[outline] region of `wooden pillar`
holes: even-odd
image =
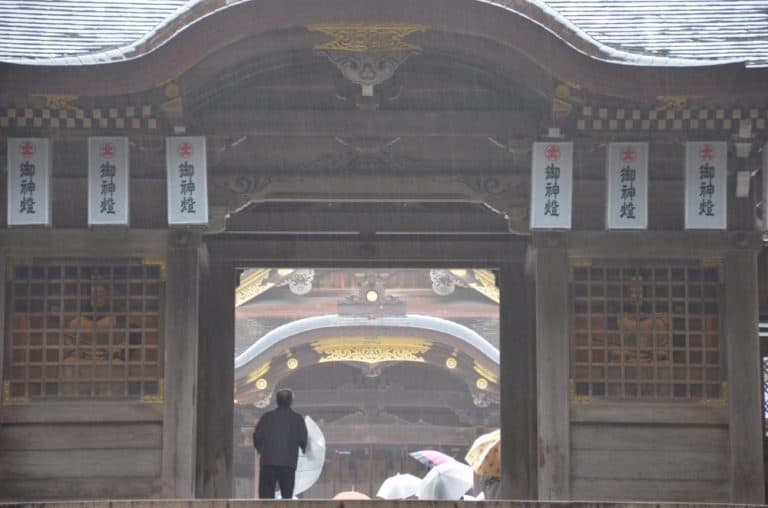
[[[731,503],[764,503],[764,472],[763,457],[761,373],[758,328],[758,305],[757,286],[758,280],[756,254],[753,250],[728,251],[725,261],[725,335],[727,343],[727,363],[730,449]]]
[[[229,263],[217,263],[214,259],[201,263],[200,306],[199,319],[199,353],[197,405],[197,431],[196,498],[229,498],[232,494],[233,470],[233,435],[234,359],[235,345],[234,338],[235,272]]]
[[[534,369],[533,335],[529,330],[527,289],[522,264],[509,264],[502,267],[499,278],[500,297],[500,380],[501,402],[500,406],[502,441],[502,499],[535,499],[536,460],[530,443],[536,440],[535,419],[531,417],[536,411],[536,396],[531,374]]]
[[[2,387],[2,383],[5,379],[4,372],[4,367],[5,363],[4,356],[7,341],[9,340],[6,334],[6,311],[7,307],[6,303],[7,285],[7,264],[8,260],[3,249],[0,249],[0,282],[2,286],[0,289],[0,387]],[[3,390],[0,390],[0,405],[3,401]]]
[[[567,500],[570,496],[570,465],[569,402],[568,398],[569,378],[569,312],[568,301],[569,267],[566,251],[561,245],[562,239],[555,235],[548,235],[539,239],[534,238],[536,249],[534,253],[536,298],[536,371],[538,402],[538,439],[538,496],[540,500]]]
[[[167,260],[164,371],[164,411],[162,447],[162,497],[167,498],[190,498],[194,496],[195,469],[196,407],[195,387],[197,382],[198,314],[198,260],[199,236],[180,232],[171,236]]]

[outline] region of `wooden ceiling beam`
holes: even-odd
[[[235,110],[219,110],[206,112],[189,124],[188,129],[192,134],[305,137],[310,136],[349,137],[485,137],[492,136],[504,139],[538,132],[539,115],[533,112],[515,111],[371,111],[274,110],[270,111],[241,109]]]

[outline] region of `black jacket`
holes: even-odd
[[[308,437],[306,425],[302,416],[288,407],[284,408],[279,407],[264,414],[256,425],[253,435],[254,446],[260,455],[260,465],[296,467],[299,447],[304,453],[306,450]]]

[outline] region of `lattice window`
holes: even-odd
[[[720,316],[720,268],[694,265],[678,266],[671,265],[621,266],[593,263],[588,267],[573,266],[572,271],[571,298],[572,304],[572,366],[575,395],[618,398],[667,399],[721,398],[722,386]]]
[[[162,291],[161,270],[159,265],[71,264],[52,263],[11,267],[10,313],[5,385],[7,399],[106,398],[130,398],[157,397],[160,391],[161,355],[160,327]]]

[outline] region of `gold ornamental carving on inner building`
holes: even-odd
[[[428,26],[419,24],[364,24],[314,24],[306,26],[308,30],[314,32],[320,32],[330,36],[333,40],[313,46],[315,50],[332,51],[364,52],[368,53],[375,52],[394,52],[398,51],[411,52],[417,52],[421,50],[419,46],[404,40],[407,36],[417,32],[425,32]]]
[[[473,368],[476,373],[483,378],[489,382],[494,384],[498,384],[498,375],[488,368],[475,361]]]
[[[431,342],[422,339],[406,337],[353,337],[351,338],[339,338],[320,340],[312,344],[313,349],[322,356],[318,361],[318,363],[344,361],[353,361],[371,364],[390,361],[424,362],[423,354],[431,348]]]

